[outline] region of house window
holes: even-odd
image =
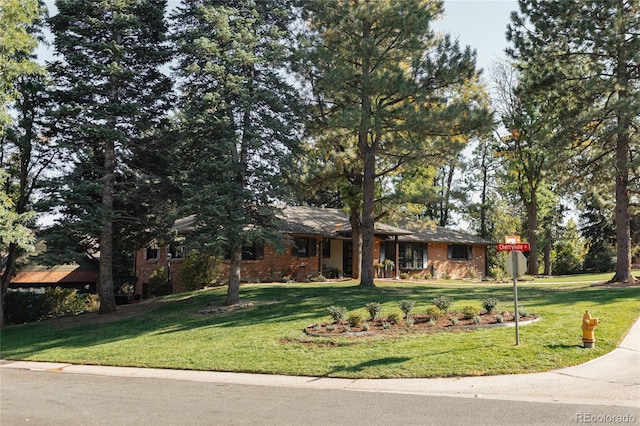
[[[469,260],[473,258],[472,251],[472,245],[452,244],[448,246],[448,259],[461,261],[464,260]]]
[[[184,246],[170,246],[169,249],[170,254],[172,259],[183,259],[185,256],[185,250]]]
[[[306,237],[297,237],[293,239],[292,249],[291,256],[302,257],[316,257],[316,240]]]
[[[264,247],[263,243],[257,243],[257,242],[252,245],[246,245],[242,247],[242,260],[258,260],[264,258]],[[225,260],[231,260],[232,256],[231,252],[227,251],[225,255]]]
[[[331,258],[331,242],[330,240],[325,238],[322,243],[322,257],[325,259]]]
[[[399,243],[399,269],[404,270],[421,270],[426,268],[427,252],[427,248],[425,244],[419,243]]]
[[[150,246],[145,248],[144,253],[144,259],[149,260],[158,260],[160,256],[160,250],[158,246]]]
[[[242,251],[242,260],[256,260],[264,258],[264,245],[261,243],[255,243],[251,246],[243,246]]]

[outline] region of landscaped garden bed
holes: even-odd
[[[307,335],[314,336],[349,335],[354,336],[376,333],[423,332],[431,333],[447,331],[459,331],[489,327],[504,327],[515,326],[515,319],[513,313],[507,311],[498,313],[482,313],[473,318],[468,318],[463,312],[450,312],[437,319],[433,319],[427,314],[413,314],[408,321],[404,319],[396,320],[388,317],[365,320],[359,324],[352,324],[348,321],[318,323],[307,326],[304,331]],[[534,314],[528,313],[524,316],[520,316],[519,323],[523,325],[537,321],[539,317]]]

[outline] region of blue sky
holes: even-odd
[[[477,50],[478,58],[478,66],[485,70],[486,77],[488,69],[497,58],[504,57],[504,50],[507,46],[505,34],[511,11],[517,9],[517,0],[445,0],[445,15],[441,20],[434,22],[434,28],[440,32],[446,32],[459,39],[461,45],[468,45]],[[50,9],[50,13],[54,15],[54,0],[46,0],[45,2]],[[169,0],[169,8],[178,4],[178,0]],[[48,56],[43,51],[43,56]]]
[[[462,46],[468,45],[477,50],[478,66],[484,69],[484,76],[488,78],[488,69],[496,59],[506,57],[504,51],[507,47],[506,34],[507,25],[510,21],[510,12],[518,9],[517,0],[445,0],[445,16],[441,20],[434,22],[434,28],[439,31],[448,33],[452,36],[458,38]]]

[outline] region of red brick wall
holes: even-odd
[[[275,248],[268,245],[264,247],[264,257],[259,260],[243,260],[241,267],[241,280],[247,282],[262,282],[281,281],[287,276],[296,281],[304,280],[308,275],[317,274],[319,270],[320,252],[320,239],[313,239],[316,244],[316,256],[310,257],[299,257],[291,255],[291,243],[287,241],[283,253],[277,253]],[[148,281],[153,272],[161,267],[167,268],[166,247],[161,247],[159,259],[153,260],[144,259],[145,248],[138,250],[136,254],[136,268],[137,282],[135,288],[136,293],[143,294],[143,287]],[[174,292],[182,292],[186,290],[180,278],[181,259],[171,259],[171,281]],[[229,261],[225,261],[219,282],[224,283],[228,281],[229,273]]]
[[[448,254],[448,244],[442,243],[430,243],[428,247],[428,264],[429,272],[432,273],[434,278],[443,278],[447,276],[452,279],[471,278],[482,278],[485,274],[485,260],[486,250],[485,246],[474,245],[472,251],[473,259],[469,260],[451,260],[447,258]]]
[[[310,257],[299,257],[291,255],[291,243],[287,241],[283,253],[278,254],[273,246],[264,246],[264,257],[259,260],[242,260],[241,279],[245,282],[263,282],[282,281],[284,277],[289,277],[295,281],[302,281],[309,275],[319,273],[320,253],[320,239],[315,239],[316,245],[316,256]],[[452,279],[471,278],[482,278],[485,274],[485,246],[473,246],[473,259],[466,261],[447,260],[447,244],[441,243],[430,243],[428,247],[428,271],[436,278],[448,277]],[[158,267],[167,267],[166,252],[166,247],[161,247],[159,259],[153,260],[144,259],[144,249],[138,250],[136,254],[136,274],[138,279],[135,288],[136,293],[143,294],[143,286]],[[181,259],[171,259],[171,281],[174,292],[182,292],[186,290],[180,279],[180,273]],[[227,282],[229,274],[229,261],[224,264],[220,279],[221,284]],[[326,259],[322,259],[325,264],[338,262],[342,255],[341,251],[333,250],[331,262]],[[374,259],[379,259],[380,253],[380,243],[376,240],[374,246]],[[416,270],[411,273],[416,274]]]

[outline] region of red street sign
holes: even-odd
[[[526,252],[530,251],[530,244],[528,243],[520,243],[516,244],[498,244],[497,246],[497,250],[500,251],[526,251]]]

